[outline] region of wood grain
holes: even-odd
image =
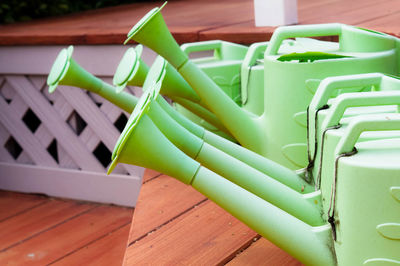
[[[32,208],[37,207],[43,204],[47,201],[47,197],[42,197],[20,193],[16,193],[5,191],[0,190],[0,222],[17,214],[22,213],[31,209]]]
[[[21,214],[8,219],[0,223],[0,227],[4,229],[0,231],[0,252],[29,239],[36,235],[49,229],[50,228],[59,224],[70,218],[80,214],[90,209],[95,207],[95,205],[85,204],[79,204],[79,202],[55,200],[48,200],[46,203],[41,205],[36,208],[31,209]]]
[[[104,237],[98,240],[93,243],[86,246],[67,256],[51,265],[61,266],[62,265],[68,266],[75,265],[91,265],[96,266],[100,265],[109,266],[118,266],[122,265],[125,250],[127,246],[127,242],[130,226],[130,223],[108,234]]]
[[[42,265],[51,263],[58,260],[75,251],[88,245],[112,231],[130,223],[132,213],[132,209],[124,209],[124,211],[108,206],[100,206],[89,211],[79,216],[66,221],[62,224],[33,238],[26,241],[21,244],[9,249],[4,252],[0,253],[0,265]]]
[[[42,19],[27,23],[19,23],[12,25],[0,26],[0,45],[75,44],[122,44],[131,27],[151,9],[162,4],[161,0],[156,2],[143,2],[114,7],[106,8],[53,18]],[[170,1],[162,12],[168,26],[173,35],[179,43],[192,42],[201,40],[218,39],[250,44],[270,37],[275,27],[255,27],[254,23],[253,0],[229,0],[214,1],[188,0],[186,1]],[[377,29],[373,23],[370,28],[399,35],[398,26],[399,15],[397,11],[399,6],[397,0],[323,0],[319,1],[305,0],[298,0],[298,12],[299,24],[338,22],[358,25],[372,20],[387,19],[389,23]]]
[[[238,266],[242,265],[257,266],[294,266],[302,265],[302,264],[282,250],[264,238],[260,238],[249,247],[245,250],[239,254],[228,263],[227,262],[227,266]]]
[[[129,238],[129,243],[133,242],[139,238],[144,236],[155,229],[191,208],[206,198],[191,187],[165,175],[162,175],[144,184],[143,183],[136,206]]]
[[[257,234],[211,201],[206,201],[147,236],[129,247],[126,252],[125,257],[127,265],[147,265],[151,264],[166,265],[174,265],[178,264],[185,265],[217,265],[225,262],[235,255],[237,251],[244,247],[249,245]]]

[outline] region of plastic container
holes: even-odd
[[[331,215],[335,217],[334,221],[336,234],[335,249],[339,265],[398,265],[400,261],[400,167],[400,139],[386,139],[363,142],[356,142],[363,131],[376,131],[383,132],[387,130],[395,130],[400,131],[400,114],[397,117],[389,120],[385,118],[371,119],[367,117],[353,121],[338,145],[336,152],[337,169],[334,178],[335,185],[332,190],[337,194],[332,199]]]
[[[264,65],[265,69],[264,80],[264,103],[265,107],[264,118],[264,132],[266,137],[265,148],[265,156],[293,169],[307,166],[306,123],[306,110],[314,94],[306,86],[307,80],[321,80],[330,76],[364,73],[379,72],[391,74],[398,74],[398,50],[395,37],[341,24],[321,24],[319,25],[291,26],[278,28],[274,33],[265,53]],[[319,51],[302,53],[278,54],[279,48],[284,39],[298,37],[311,37],[313,36],[339,36],[339,46],[337,50],[328,53]]]

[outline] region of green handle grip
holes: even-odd
[[[241,68],[241,80],[242,104],[246,104],[248,97],[248,82],[250,75],[251,66],[255,64],[257,59],[259,59],[260,55],[260,53],[264,52],[267,47],[268,43],[269,42],[262,42],[260,43],[256,43],[250,46],[242,63]]]
[[[329,24],[309,25],[278,27],[280,28],[276,29],[271,39],[267,49],[265,55],[276,55],[282,42],[286,39],[290,38],[303,37],[333,36],[340,35],[342,28],[342,24],[336,23]]]
[[[214,50],[220,50],[222,46],[223,41],[218,40],[214,40],[212,41],[207,41],[191,43],[187,43],[182,45],[181,47],[182,51],[188,55],[191,53],[196,52]],[[215,52],[214,55],[216,54]]]
[[[340,140],[338,144],[335,152],[337,155],[350,152],[352,151],[354,147],[362,132],[367,131],[379,131],[400,130],[400,114],[379,114],[381,115],[367,116],[361,116],[354,118],[343,136]]]
[[[325,120],[322,128],[324,129],[338,124],[344,113],[347,108],[352,107],[368,106],[391,105],[400,105],[400,91],[380,91],[378,92],[352,93],[344,94],[337,97],[337,101],[331,106],[331,111],[328,115]]]
[[[339,89],[343,89],[355,87],[367,86],[376,85],[380,85],[382,79],[385,75],[378,73],[369,73],[367,74],[363,74],[351,75],[332,77],[327,78],[322,81],[313,98],[310,104],[309,110],[311,114],[316,112],[316,111],[327,103],[334,91]]]
[[[334,91],[340,89],[362,86],[379,85],[384,75],[377,73],[368,73],[370,74],[347,75],[345,76],[329,77],[323,80],[320,84],[309,106],[308,115],[309,143],[310,151],[314,149],[314,146],[310,144],[315,138],[316,119],[317,111],[325,105],[328,101]]]

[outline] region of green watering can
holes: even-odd
[[[221,121],[238,142],[245,147],[291,168],[299,168],[307,166],[306,123],[306,109],[313,95],[305,85],[309,79],[309,86],[315,86],[315,81],[329,76],[359,73],[378,72],[393,74],[398,74],[397,66],[399,59],[396,38],[390,36],[340,24],[331,24],[285,27],[279,28],[274,34],[266,50],[264,58],[264,111],[261,117],[242,109],[228,96],[202,71],[192,62],[175,41],[167,28],[160,12],[162,7],[153,9],[142,18],[130,31],[126,42],[132,39],[150,48],[162,56],[171,63],[185,79],[209,108]],[[321,51],[280,55],[277,53],[283,40],[294,37],[309,37],[332,35],[339,36],[339,48],[329,53]]]
[[[308,154],[309,162],[308,169],[313,177],[317,187],[320,187],[322,172],[328,172],[333,169],[332,162],[333,150],[336,145],[343,134],[344,129],[354,116],[378,113],[388,113],[399,112],[400,96],[400,80],[377,73],[365,74],[331,77],[322,81],[316,92],[310,104],[308,112]],[[373,89],[373,92],[364,92],[348,93],[340,95],[333,99],[329,98],[340,90],[340,94],[348,91],[369,90]],[[376,134],[364,134],[358,141],[368,140],[377,138]],[[397,131],[394,134],[390,132],[383,137],[400,137]],[[322,160],[328,155],[327,163],[331,165],[322,167]]]
[[[183,182],[191,185],[212,200],[259,233],[304,263],[311,265],[336,265],[334,246],[332,226],[321,218],[322,207],[320,191],[312,192],[312,187],[306,183],[294,172],[233,143],[210,133],[211,143],[200,139],[191,133],[178,123],[163,108],[169,105],[162,105],[163,98],[159,96],[159,89],[162,85],[156,82],[141,98],[118,141],[113,153],[113,161],[110,167],[109,172],[120,162],[138,165],[154,169],[174,177]],[[390,120],[400,129],[400,114],[388,114],[397,116]],[[256,167],[252,166],[258,160],[262,161],[267,167],[262,171]],[[243,156],[247,158],[245,163],[237,156]],[[394,181],[399,182],[398,178]]]
[[[396,130],[400,131],[400,114],[383,114],[373,117],[367,115],[353,118],[336,148],[334,175],[330,181],[332,191],[329,203],[328,215],[331,223],[334,224],[336,241],[334,246],[339,265],[400,265],[400,259],[400,138],[392,139],[388,138],[377,140],[356,143],[362,132],[369,131],[380,132]]]

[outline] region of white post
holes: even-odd
[[[255,24],[257,27],[262,26],[275,26],[295,24],[298,22],[297,17],[297,0],[254,0],[255,18]]]

